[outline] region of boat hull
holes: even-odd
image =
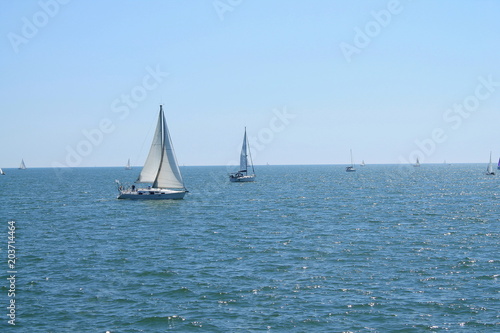
[[[184,198],[186,191],[180,191],[161,189],[140,189],[135,191],[121,191],[117,198],[120,199],[143,200],[179,200]]]
[[[255,175],[248,175],[246,176],[241,176],[237,177],[233,176],[230,176],[230,182],[251,182],[255,181]]]

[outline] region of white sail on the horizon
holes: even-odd
[[[19,169],[23,169],[22,170],[26,169],[26,166],[24,161],[23,158],[19,167]]]
[[[492,159],[492,154],[490,151],[490,157],[489,164],[487,169],[487,173],[489,174],[493,174]]]
[[[173,189],[184,188],[182,177],[179,170],[166,124],[162,108],[160,105],[160,113],[152,144],[146,161],[137,181],[140,183],[153,183],[153,188],[171,188]]]

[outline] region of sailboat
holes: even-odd
[[[497,169],[500,170],[500,158],[497,166]]]
[[[354,167],[352,155],[352,149],[350,150],[351,160],[351,165],[346,167],[346,172],[354,172],[357,170]]]
[[[0,175],[5,175],[5,173],[0,167]]]
[[[130,163],[130,159],[128,159],[128,161],[125,167],[125,170],[131,170],[132,169]]]
[[[362,165],[362,167],[366,165],[364,161],[363,159],[360,165],[361,167]]]
[[[246,132],[246,126],[245,129],[243,143],[242,148],[240,156],[240,168],[238,172],[230,174],[229,178],[231,182],[253,182],[256,176],[254,170],[253,164],[250,153],[250,164],[252,168],[252,174],[248,174],[248,159],[247,150],[249,154],[250,152],[248,146],[248,142]]]
[[[490,154],[490,158],[486,173],[486,175],[495,175],[495,172],[493,171],[492,162],[491,151]]]
[[[417,156],[416,163],[415,162],[414,167],[420,167],[420,163],[418,158]]]
[[[23,170],[27,169],[23,159],[22,159],[21,163],[18,169]]]
[[[118,199],[182,199],[188,191],[185,187],[176,159],[163,110],[160,104],[158,122],[151,147],[147,158],[143,168],[136,182],[137,183],[153,183],[146,188],[138,188],[134,185],[128,188],[124,188],[117,180],[119,193]]]

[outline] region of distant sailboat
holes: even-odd
[[[176,159],[163,110],[160,104],[160,109],[158,122],[150,150],[144,166],[136,182],[141,183],[153,183],[147,188],[136,188],[134,184],[126,190],[117,180],[119,193],[118,199],[182,199],[188,191],[186,189]]]
[[[351,165],[346,167],[346,172],[354,172],[357,170],[354,167],[352,153],[352,149],[350,150],[351,160]]]
[[[130,163],[130,159],[128,159],[128,161],[125,167],[125,170],[131,170],[132,169]]]
[[[0,175],[5,175],[5,173],[0,167]]]
[[[248,174],[248,156],[247,152],[250,153],[250,151],[248,146],[248,142],[246,132],[246,126],[245,129],[243,143],[242,148],[240,156],[240,168],[238,172],[230,174],[229,178],[231,182],[253,182],[256,176],[254,170],[253,163],[251,157],[251,153],[250,156],[250,164],[252,168],[252,174]]]
[[[22,159],[21,163],[18,169],[23,170],[27,169],[23,159]]]
[[[500,158],[497,166],[497,169],[500,170]]]
[[[365,163],[363,159],[360,165],[360,166],[364,167],[362,166],[365,166]]]
[[[420,167],[420,163],[418,158],[417,156],[416,163],[415,162],[414,167]]]
[[[493,171],[492,162],[491,151],[490,154],[490,158],[486,173],[486,175],[495,175],[495,172]]]

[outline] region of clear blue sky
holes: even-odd
[[[69,166],[122,166],[130,157],[133,165],[142,165],[148,152],[160,103],[163,103],[178,160],[181,165],[225,165],[237,162],[245,125],[251,139],[255,164],[348,164],[350,147],[357,163],[400,163],[418,156],[427,163],[486,162],[491,149],[495,160],[500,156],[498,137],[500,121],[500,1],[429,1],[372,1],[289,0],[111,1],[0,1],[0,50],[2,54],[0,88],[0,167],[17,167],[23,157],[28,167]]]

